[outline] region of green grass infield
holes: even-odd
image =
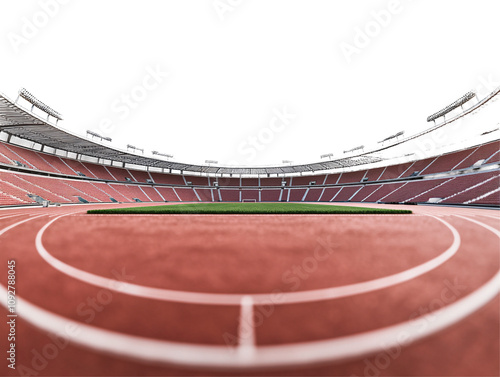
[[[394,210],[378,208],[369,208],[315,204],[301,203],[202,203],[182,204],[140,207],[88,210],[87,214],[412,214],[411,210]]]

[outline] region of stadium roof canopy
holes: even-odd
[[[169,161],[155,157],[150,157],[119,149],[95,140],[91,140],[75,134],[24,108],[18,103],[13,102],[0,92],[0,130],[17,137],[37,143],[41,145],[64,151],[92,157],[102,160],[108,160],[121,163],[188,172],[222,174],[282,174],[320,171],[359,165],[380,161],[380,158],[372,156],[357,156],[309,164],[269,167],[229,167],[209,165],[198,165]],[[33,102],[38,101],[32,97]],[[156,156],[162,155],[156,152]],[[41,106],[34,105],[41,109]]]
[[[375,153],[395,146],[434,130],[478,108],[500,93],[500,87],[460,115],[454,118],[416,134],[398,141],[393,144],[369,151],[361,151],[356,155],[308,164],[264,167],[233,167],[210,165],[200,165],[177,162],[158,158],[161,154],[149,157],[111,146],[95,140],[91,140],[64,129],[57,124],[57,120],[63,119],[59,114],[30,95],[30,103],[40,109],[46,111],[44,107],[50,111],[45,119],[41,116],[25,108],[18,102],[14,102],[0,92],[0,130],[10,135],[61,151],[75,153],[77,157],[86,156],[96,158],[98,162],[109,161],[122,164],[122,166],[133,165],[158,168],[186,173],[249,175],[276,175],[299,173],[309,173],[356,166],[381,161],[382,159]],[[52,115],[56,119],[56,123],[52,122],[48,115]],[[354,152],[362,149],[358,147],[350,151]]]

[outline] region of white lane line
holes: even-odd
[[[71,215],[75,215],[81,213],[80,211],[76,212],[72,212],[66,213],[62,215],[60,214],[56,214],[50,215],[47,217],[51,218],[58,217],[58,218],[67,216]]]
[[[359,283],[341,286],[313,290],[292,292],[279,292],[279,299],[276,299],[276,294],[234,294],[191,292],[149,287],[115,280],[84,271],[63,262],[51,255],[45,248],[42,242],[43,234],[51,224],[66,215],[63,215],[48,222],[38,233],[36,237],[36,248],[41,257],[50,265],[61,272],[71,277],[92,285],[128,295],[164,301],[198,304],[215,305],[239,305],[244,296],[251,296],[255,304],[270,304],[277,305],[328,300],[365,293],[390,287],[408,281],[424,274],[438,267],[454,256],[461,244],[460,236],[456,229],[445,221],[435,216],[431,216],[446,226],[451,232],[453,236],[453,241],[450,247],[440,255],[420,265],[398,273],[384,277]]]
[[[483,214],[478,214],[477,216],[487,217],[490,218],[500,221],[500,217],[498,216],[494,216]]]
[[[35,217],[31,217],[21,221],[13,224],[7,227],[2,229],[0,232],[0,236],[4,234],[6,232],[12,229],[17,226],[29,221],[45,216],[45,214],[41,215],[39,215]]]
[[[500,231],[486,224],[476,220],[469,218],[465,216],[459,215],[455,215],[455,216],[466,220],[474,223],[487,229],[495,234],[500,238]]]
[[[247,360],[253,358],[256,350],[256,341],[254,321],[253,300],[251,296],[245,296],[241,299],[241,303],[238,333],[238,357]]]
[[[8,215],[0,217],[0,221],[1,220],[13,217],[20,216],[23,214],[11,214],[13,215]]]

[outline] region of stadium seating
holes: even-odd
[[[408,177],[412,176],[416,174],[421,175],[423,171],[432,165],[437,159],[438,158],[427,158],[425,159],[419,160],[415,162],[414,163],[407,171],[403,173],[400,177]]]
[[[218,201],[218,198],[217,193],[215,189],[199,188],[195,188],[194,190],[196,191],[197,195],[203,203],[204,202],[209,202]]]
[[[226,187],[224,186],[233,187],[240,187],[241,185],[241,183],[240,178],[235,178],[221,177],[217,179],[218,186],[221,187]]]
[[[9,179],[9,173],[0,172],[0,192],[2,193],[3,197],[2,201],[4,205],[13,205],[23,203],[32,203],[35,201],[27,196],[29,192],[11,183]]]
[[[112,197],[116,200],[120,202],[132,202],[133,200],[131,196],[130,197],[130,192],[127,190],[125,185],[120,185],[108,184],[107,187],[107,191],[110,195]]]
[[[165,200],[165,201],[172,202],[176,202],[180,201],[180,199],[173,188],[169,187],[156,186],[155,188],[158,192]]]
[[[184,176],[186,183],[190,183],[189,182],[194,186],[208,186],[209,184],[208,177],[194,176]]]
[[[70,159],[63,159],[64,163],[73,171],[73,174],[77,174],[78,175],[82,174],[87,177],[90,178],[99,178],[93,174],[84,164],[79,161],[74,160]]]
[[[464,160],[454,167],[453,170],[462,169],[470,167],[477,162],[481,160],[485,160],[485,163],[491,163],[500,161],[500,156],[499,152],[500,148],[500,142],[493,142],[481,146],[475,149],[473,153]]]
[[[441,196],[443,198],[442,203],[462,204],[480,197],[482,195],[488,193],[497,188],[500,187],[500,180],[498,171],[494,172],[481,174],[470,174],[459,177],[453,180],[453,190],[449,190]]]
[[[0,142],[0,163],[17,170],[0,169],[0,205],[17,205],[34,203],[34,199],[27,195],[35,195],[49,201],[62,203],[95,202],[132,202],[138,200],[145,202],[182,201],[190,202],[235,201],[252,199],[257,201],[330,202],[395,202],[399,203],[436,201],[445,204],[469,204],[500,205],[499,190],[500,182],[499,169],[497,165],[500,161],[499,142],[493,142],[430,158],[383,167],[334,174],[286,177],[238,178],[222,178],[169,174],[121,168],[74,160]],[[470,168],[480,160],[483,166],[488,165],[491,170]],[[46,174],[57,174],[57,178]],[[219,188],[213,187],[216,181]]]
[[[307,191],[307,189],[289,189],[285,190],[289,192],[289,194],[287,200],[287,201],[294,202],[301,202],[304,197]]]
[[[241,192],[241,197],[242,201],[245,200],[252,200],[259,201],[259,190],[246,189],[242,189]]]
[[[262,178],[261,177],[260,182],[261,187],[273,187],[271,186],[277,187],[281,187],[282,185],[282,178]]]
[[[175,191],[181,200],[181,201],[190,202],[199,202],[200,200],[197,195],[193,188],[174,188]]]
[[[27,194],[36,195],[53,202],[72,202],[72,200],[64,197],[60,190],[57,180],[49,178],[42,178],[37,176],[6,173],[2,173],[1,180],[20,190],[18,197],[23,198],[29,195]]]
[[[239,202],[240,200],[240,190],[236,189],[220,189],[219,192],[220,192],[221,200],[225,202]]]
[[[366,180],[371,182],[379,180],[384,172],[386,170],[385,166],[384,168],[381,168],[371,169],[367,172],[365,176]]]
[[[8,145],[2,142],[0,144],[0,153],[2,153],[2,156],[7,159],[9,164],[14,164],[15,160],[25,165],[29,168],[35,169],[38,170],[33,164],[26,160],[19,154],[16,152],[21,149],[23,149],[12,145]],[[30,152],[33,153],[35,152]]]
[[[146,171],[141,171],[129,169],[126,170],[126,172],[127,176],[131,178],[133,181],[146,183],[147,181],[152,179],[148,172]]]
[[[109,166],[105,166],[105,168],[112,177],[114,181],[115,180],[118,181],[123,182],[127,180],[127,178],[131,180],[130,174],[129,174],[127,170]]]
[[[242,186],[249,187],[259,187],[259,179],[257,178],[242,178],[241,182]]]
[[[85,162],[83,162],[83,164],[86,168],[88,170],[92,173],[93,176],[99,178],[97,179],[115,181],[115,178],[112,176],[104,165],[99,165],[91,163]]]
[[[342,174],[333,174],[331,175],[327,175],[325,182],[326,185],[330,185],[337,184],[339,179],[341,175]]]
[[[152,201],[144,192],[141,188],[140,186],[134,185],[114,185],[115,189],[118,187],[117,191],[121,192],[126,194],[126,197],[133,200],[138,199],[143,202],[148,202]]]
[[[74,188],[77,193],[83,198],[89,201],[94,202],[111,202],[111,195],[105,191],[110,191],[106,184],[97,182],[73,181],[67,181],[63,182],[70,187]]]
[[[354,196],[362,187],[363,186],[343,186],[335,198],[335,201],[340,202],[342,202],[349,201],[353,195]]]
[[[362,189],[357,192],[356,193],[351,199],[351,201],[356,202],[361,202],[365,201],[367,197],[371,195],[381,187],[381,185],[366,185],[362,187]]]
[[[330,202],[334,200],[341,189],[341,187],[327,187],[329,188],[325,188],[321,197],[320,196],[320,201]]]
[[[30,203],[28,201],[20,199],[16,197],[5,192],[0,192],[0,206],[5,206],[18,204],[19,205]]]
[[[55,156],[47,155],[49,154],[36,153],[36,155],[38,155],[52,167],[57,172],[61,174],[68,175],[76,175],[76,172],[66,163],[66,159],[63,159],[59,157]],[[44,169],[39,169],[42,170]]]
[[[467,204],[491,205],[496,205],[497,207],[499,202],[500,204],[500,189],[496,188],[495,190],[488,193],[472,200],[464,202]]]
[[[306,202],[315,202],[319,201],[319,197],[320,198],[323,191],[323,188],[311,188],[307,190],[307,192],[306,196],[304,200]]]
[[[186,185],[184,180],[182,176],[178,175],[168,174],[153,173],[151,172],[150,174],[152,178],[155,183],[171,185],[175,185],[184,186]]]
[[[407,183],[390,183],[388,184],[383,184],[380,188],[376,190],[365,198],[364,201],[369,202],[374,202],[385,201],[385,198],[392,194],[393,194],[403,186]]]
[[[0,163],[2,163],[8,165],[12,165],[13,163],[11,159],[6,156],[6,155],[1,152],[3,144],[1,142],[0,144]]]
[[[431,193],[436,189],[450,179],[430,179],[428,180],[419,180],[411,181],[405,184],[398,189],[391,193],[382,200],[385,202],[426,202],[430,198],[435,196]]]
[[[342,174],[338,183],[340,184],[345,183],[357,183],[361,182],[366,173],[365,169],[360,171],[344,173]]]
[[[156,202],[163,202],[165,201],[155,187],[147,186],[140,186],[141,189],[144,193],[151,201]]]
[[[280,200],[281,192],[284,190],[278,189],[262,189],[261,194],[261,201],[265,202],[270,201],[276,202]]]
[[[466,159],[472,154],[473,154],[475,150],[470,151],[469,149],[464,151],[460,151],[455,153],[443,155],[434,160],[432,164],[419,173],[422,174],[429,174],[438,173],[446,171],[450,171],[454,170],[453,168],[457,165],[457,161],[462,161]]]
[[[41,155],[35,152],[36,153],[30,153],[29,160],[30,164],[31,164],[36,167],[36,169],[49,172],[54,172],[61,173],[61,171],[57,169],[54,165],[47,161],[52,159],[50,158],[44,159]],[[53,159],[57,159],[57,157],[49,156]]]
[[[313,184],[318,185],[323,185],[326,176],[324,175],[320,175],[316,176],[307,176],[293,177],[292,184],[292,186],[306,186],[310,185],[311,182],[316,182]]]
[[[400,178],[401,176],[411,169],[414,164],[414,162],[410,162],[406,163],[395,165],[388,166],[388,167],[384,169],[384,171],[378,180],[380,181]]]

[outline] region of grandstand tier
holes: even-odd
[[[59,203],[102,202],[163,202],[167,201],[206,202],[254,200],[258,201],[331,202],[437,203],[452,204],[500,205],[498,190],[500,186],[499,141],[494,141],[462,150],[416,161],[362,170],[324,175],[305,175],[289,177],[234,178],[181,175],[120,168],[57,156],[6,143],[0,142],[0,206],[31,204],[41,200]]]

